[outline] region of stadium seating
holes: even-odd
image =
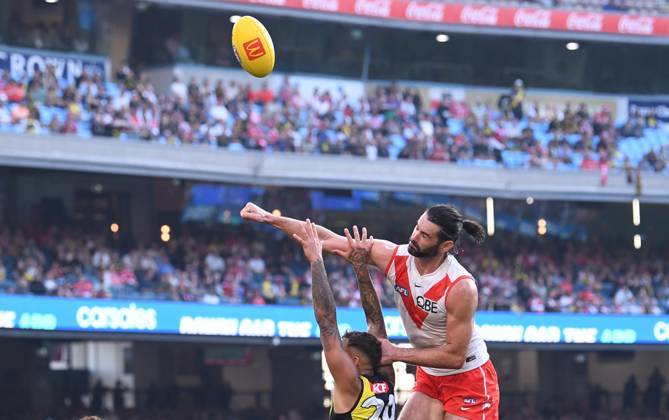
[[[669,172],[669,129],[653,119],[634,116],[616,127],[610,111],[597,109],[576,113],[569,109],[550,113],[533,109],[537,104],[526,104],[525,117],[517,121],[510,110],[468,105],[454,101],[424,105],[408,91],[402,91],[395,87],[378,89],[360,102],[338,97],[326,91],[305,97],[287,83],[276,91],[265,88],[258,90],[220,82],[216,85],[174,82],[167,93],[157,92],[146,78],[129,77],[117,83],[106,82],[84,74],[73,87],[59,82],[50,68],[45,74],[38,73],[31,79],[19,81],[24,93],[11,98],[7,96],[8,86],[17,86],[6,74],[0,84],[0,129],[5,132],[68,133],[88,138],[94,135],[175,145],[201,144],[236,151],[255,150],[366,156],[371,159],[386,157],[393,159],[427,159],[482,167],[539,168],[563,171],[598,169],[603,166],[629,169],[633,167],[665,173]]]
[[[213,304],[235,303],[309,305],[311,296],[309,270],[299,250],[288,238],[269,235],[264,231],[236,227],[222,235],[212,236],[202,232],[185,233],[166,244],[134,248],[123,252],[103,237],[66,229],[49,229],[30,232],[0,228],[0,293],[54,295],[66,297],[82,297],[195,301]],[[506,235],[502,244],[491,243],[483,248],[468,245],[459,258],[476,276],[479,284],[481,309],[544,312],[655,314],[669,313],[669,262],[661,256],[663,250],[647,251],[641,259],[626,249],[556,240],[540,246],[531,239]],[[359,292],[350,266],[338,257],[328,257],[325,261],[338,304],[342,306],[360,306]],[[372,277],[384,306],[393,307],[392,290],[378,270]]]

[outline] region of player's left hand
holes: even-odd
[[[348,250],[333,250],[332,252],[344,258],[354,266],[364,266],[368,264],[370,259],[372,248],[374,244],[374,240],[373,236],[367,237],[367,231],[366,227],[362,227],[362,236],[360,233],[356,224],[353,228],[353,238],[347,227],[344,232],[348,242]]]
[[[380,365],[390,365],[395,361],[395,355],[397,347],[388,340],[386,339],[379,339],[382,349],[382,355]]]
[[[322,260],[322,242],[319,238],[316,225],[308,219],[303,224],[303,238],[299,235],[295,234],[292,235],[295,240],[299,242],[302,246],[305,256],[310,263],[313,263]]]

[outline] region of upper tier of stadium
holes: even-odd
[[[633,114],[618,122],[609,108],[577,104],[560,106],[524,100],[524,87],[519,85],[497,103],[457,101],[446,93],[438,100],[426,101],[412,87],[380,86],[357,99],[345,90],[314,89],[310,94],[303,94],[288,78],[276,89],[240,84],[234,81],[191,80],[187,83],[176,77],[164,92],[156,89],[148,78],[128,70],[116,82],[106,82],[98,75],[84,74],[73,82],[56,77],[54,67],[17,80],[5,72],[0,83],[0,130],[6,132],[43,134],[63,133],[89,137],[95,135],[175,146],[202,145],[236,151],[247,150],[365,156],[370,159],[419,159],[485,167],[534,168],[563,171],[593,170],[604,171],[614,167],[633,173],[634,168],[669,174],[669,127],[652,115]]]

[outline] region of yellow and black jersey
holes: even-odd
[[[350,411],[345,413],[335,413],[333,403],[330,413],[330,420],[395,420],[395,406],[394,385],[385,375],[360,375],[362,387],[358,400]]]

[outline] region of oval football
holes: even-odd
[[[232,31],[232,44],[234,52],[242,68],[252,75],[260,78],[269,75],[273,70],[275,59],[275,52],[272,40],[267,30],[261,22],[251,16],[242,16],[234,25]]]

